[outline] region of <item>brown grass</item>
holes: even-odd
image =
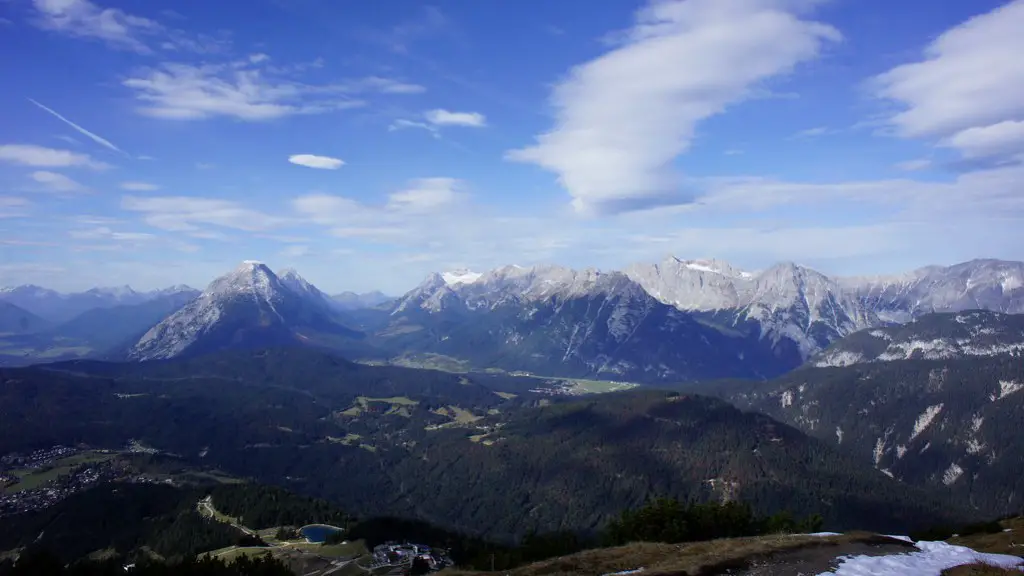
[[[966,565],[948,569],[942,572],[942,576],[1015,576],[1024,575],[1024,571],[1017,569],[1007,569],[978,563],[980,564],[976,564]]]
[[[794,535],[777,535],[747,538],[726,539],[684,544],[637,543],[619,547],[591,550],[535,563],[505,572],[513,576],[539,576],[558,575],[591,576],[644,568],[643,576],[679,575],[702,576],[720,573],[728,569],[741,569],[757,561],[775,554],[806,549],[837,547],[843,544],[889,544],[902,547],[912,546],[906,542],[866,533],[851,533],[832,537],[818,537]],[[483,575],[488,573],[451,570],[444,573],[453,576]]]
[[[969,547],[980,552],[988,553],[1007,554],[1018,556],[1024,556],[1024,518],[1019,517],[999,522],[1002,526],[1011,531],[992,534],[978,534],[961,537],[949,538],[948,543]]]

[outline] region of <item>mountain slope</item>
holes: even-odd
[[[477,368],[494,367],[551,375],[646,381],[667,379],[684,380],[712,377],[765,377],[781,373],[791,367],[761,341],[701,323],[696,318],[655,300],[639,285],[620,272],[577,271],[558,267],[517,268],[507,267],[484,274],[471,281],[450,282],[437,273],[395,303],[386,326],[377,332],[377,343],[396,353],[434,353],[466,360]]]
[[[592,530],[623,510],[659,496],[713,500],[736,498],[750,501],[758,512],[769,513],[785,508],[799,515],[822,513],[827,527],[899,530],[970,516],[937,495],[904,486],[828,445],[763,415],[744,413],[719,400],[650,390],[545,404],[528,391],[516,397],[487,388],[478,375],[354,365],[311,350],[227,351],[212,356],[147,363],[118,364],[81,361],[22,369],[0,369],[0,400],[7,416],[0,423],[0,450],[10,451],[70,442],[120,446],[131,437],[148,446],[181,455],[181,459],[334,500],[352,513],[393,514],[419,518],[504,540],[532,530]]]
[[[956,312],[973,309],[983,309],[1006,313],[1024,313],[1024,262],[979,259],[946,267],[935,266],[923,268],[901,276],[870,278],[845,278],[839,280],[857,295],[864,303],[879,314],[897,321],[904,321],[909,317],[935,312]]]
[[[41,318],[22,308],[11,303],[0,301],[0,334],[27,334],[41,331],[48,326],[47,322]]]
[[[835,281],[813,270],[790,263],[779,264],[758,273],[744,272],[718,260],[682,260],[670,257],[659,264],[630,266],[626,273],[660,301],[685,311],[704,313],[709,320],[739,329],[770,341],[782,356],[791,356],[797,362],[826,347],[833,341],[857,330],[878,324],[877,317]]]
[[[909,324],[864,330],[851,335],[837,342],[810,361],[816,367],[843,366],[861,363],[914,359],[946,359],[1005,354],[1024,350],[1024,315],[1011,315],[981,310],[966,312],[923,315]]]
[[[1024,448],[1019,441],[1019,428],[1024,419],[1024,366],[1018,353],[937,360],[905,360],[856,364],[844,367],[802,369],[767,383],[741,383],[708,387],[743,409],[749,409],[768,414],[858,455],[865,464],[883,470],[904,482],[920,486],[948,489],[990,516],[1019,511],[1024,504],[1024,480],[1019,471],[1024,458]]]
[[[248,260],[230,273],[214,280],[201,295],[148,331],[128,352],[128,358],[134,360],[150,360],[200,354],[226,348],[247,348],[295,344],[330,346],[343,344],[359,337],[360,333],[347,327],[327,308],[326,303],[313,300],[308,292],[299,293],[290,288],[263,264]]]

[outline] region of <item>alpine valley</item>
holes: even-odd
[[[63,295],[31,286],[3,290],[0,454],[29,454],[69,445],[107,459],[146,452],[187,477],[247,479],[330,501],[356,517],[387,515],[410,518],[505,545],[551,531],[590,539],[607,529],[618,515],[661,497],[693,502],[745,502],[757,516],[817,518],[825,529],[899,531],[974,522],[1024,511],[1019,425],[1024,419],[1024,263],[985,260],[928,268],[892,278],[834,278],[792,263],[746,272],[719,260],[668,260],[606,272],[546,266],[435,273],[397,299],[376,293],[330,296],[291,270],[275,272],[260,262],[246,261],[198,291],[183,287],[141,294],[129,288]],[[100,302],[68,319],[69,302]],[[30,527],[50,520],[20,515]]]

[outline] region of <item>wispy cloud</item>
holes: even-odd
[[[65,150],[48,148],[34,145],[21,144],[0,145],[0,161],[34,167],[84,167],[96,170],[101,170],[109,168],[108,164],[92,159],[89,155]]]
[[[1024,0],[1015,0],[945,31],[925,48],[922,60],[898,66],[873,79],[870,84],[878,97],[893,102],[899,109],[886,120],[896,134],[903,137],[931,139],[941,145],[959,150],[965,158],[1024,159],[1024,101],[1018,96],[1024,92],[1024,68],[1020,64],[1020,54],[1024,53]]]
[[[317,169],[336,170],[346,163],[342,160],[337,158],[307,154],[298,154],[289,156],[288,160],[290,163],[305,167]]]
[[[899,170],[909,172],[924,170],[932,166],[932,161],[927,159],[916,159],[907,161],[899,162],[894,166]]]
[[[150,183],[138,181],[129,181],[120,183],[120,188],[124,190],[140,192],[145,191],[155,191],[161,189],[158,185]]]
[[[537,136],[535,145],[507,153],[510,160],[534,163],[557,174],[560,184],[571,194],[577,212],[614,212],[655,204],[687,202],[692,197],[681,189],[681,178],[671,169],[674,159],[689,149],[698,122],[722,112],[727,105],[750,97],[761,82],[791,71],[796,65],[816,58],[826,44],[840,40],[841,34],[830,26],[803,18],[798,12],[786,9],[799,2],[772,0],[656,0],[637,13],[635,25],[618,36],[615,48],[598,58],[573,68],[550,96],[558,118],[553,129]]]
[[[390,194],[383,206],[372,206],[347,197],[324,194],[310,194],[293,200],[293,207],[302,217],[329,228],[334,236],[342,238],[361,238],[373,241],[387,240],[392,241],[416,236],[417,230],[422,231],[437,226],[437,213],[451,210],[465,195],[463,183],[457,179],[447,178],[426,178],[411,181],[408,187]]]
[[[94,228],[68,231],[68,235],[72,238],[76,239],[97,240],[132,241],[144,241],[153,239],[155,236],[149,233],[133,232],[121,232],[115,231],[108,227],[101,226]]]
[[[52,115],[95,142],[109,149],[120,153],[125,154],[122,150],[108,140],[107,140],[69,120],[57,112],[33,99],[27,99],[33,104]]]
[[[437,109],[426,112],[424,116],[429,123],[440,126],[486,127],[486,119],[484,115],[476,112],[453,112],[442,109]]]
[[[219,199],[191,197],[148,197],[126,196],[122,198],[121,209],[141,213],[145,222],[153,227],[172,232],[196,232],[201,230],[200,225],[210,225],[250,232],[265,231],[280,227],[288,223],[287,219],[249,208],[237,202]]]
[[[231,43],[227,38],[192,33],[165,26],[153,19],[129,13],[117,8],[105,8],[88,0],[31,0],[34,11],[33,21],[38,27],[71,37],[98,40],[115,49],[132,51],[143,54],[153,53],[157,49],[176,52],[191,52],[205,54],[224,52]],[[168,17],[165,10],[162,15]]]
[[[808,139],[812,139],[831,134],[835,134],[839,131],[825,126],[820,126],[802,130],[794,134],[791,138],[795,140]]]
[[[0,196],[0,218],[4,218],[21,217],[27,215],[31,203],[26,199],[18,197]]]
[[[156,22],[147,18],[131,15],[119,9],[111,8],[102,8],[86,0],[33,0],[33,5],[36,11],[35,23],[42,28],[75,37],[100,39],[112,47],[146,53],[152,51],[143,41],[144,37],[160,32],[163,28]]]
[[[435,138],[441,138],[438,128],[436,126],[423,122],[414,121],[406,119],[396,119],[388,126],[388,131],[395,131],[407,129],[421,129],[430,133]]]
[[[73,193],[87,191],[86,187],[72,179],[62,174],[48,171],[35,171],[29,177],[35,182],[41,186],[40,191],[60,193]]]
[[[302,114],[317,114],[365,106],[366,102],[354,96],[368,93],[391,94],[412,94],[424,91],[422,86],[382,77],[370,77],[323,85],[308,84],[252,66],[248,61],[225,64],[197,65],[166,63],[157,68],[144,70],[123,81],[123,85],[133,90],[141,104],[137,109],[142,115],[175,120],[191,120],[222,116],[249,121],[261,121]]]
[[[396,53],[408,53],[412,45],[418,41],[434,36],[448,29],[450,25],[450,21],[441,10],[433,6],[424,6],[420,14],[383,32],[375,32],[366,36],[371,39],[382,44]]]

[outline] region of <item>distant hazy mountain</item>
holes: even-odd
[[[47,327],[48,323],[43,319],[28,311],[11,303],[0,301],[0,334],[27,334],[40,331]]]
[[[810,269],[790,263],[779,264],[760,272],[754,273],[739,270],[726,263],[714,260],[683,260],[669,258],[659,264],[631,266],[626,272],[659,300],[686,311],[706,313],[718,323],[746,330],[768,339],[781,350],[794,347],[799,356],[805,358],[839,338],[863,328],[879,324],[877,317],[852,294],[844,290],[838,282]]]
[[[260,262],[247,261],[230,273],[214,280],[202,294],[145,333],[127,354],[131,360],[148,360],[198,354],[228,348],[243,348],[295,344],[329,346],[339,344],[338,339],[357,338],[360,334],[344,325],[328,306],[321,293],[292,272],[286,283]]]
[[[862,363],[915,359],[948,359],[999,355],[1024,350],[1024,315],[1003,314],[982,310],[966,312],[924,315],[907,324],[866,330],[851,335],[837,342],[811,360],[812,364],[819,367],[844,366]]]
[[[0,288],[0,300],[14,304],[44,319],[56,324],[68,321],[88,310],[118,306],[138,304],[164,295],[194,290],[186,286],[179,286],[147,292],[138,292],[128,286],[100,288],[94,288],[83,292],[66,294],[33,285]]]
[[[1013,313],[1024,312],[1024,263],[992,260],[977,260],[948,267],[928,267],[901,276],[866,278],[831,278],[813,270],[792,264],[780,264],[759,272],[746,272],[717,260],[684,260],[669,258],[659,264],[631,266],[625,271],[655,297],[682,310],[706,314],[709,319],[720,324],[758,333],[780,347],[780,354],[788,347],[794,347],[804,359],[827,347],[831,342],[865,328],[905,322],[923,314],[979,309]]]
[[[653,298],[642,287],[620,272],[577,271],[555,266],[524,268],[510,266],[482,274],[434,274],[393,304],[387,325],[376,333],[381,346],[396,352],[428,352],[466,360],[476,367],[498,367],[547,375],[590,377],[617,380],[688,380],[713,377],[769,377],[793,366],[775,356],[768,343],[738,333],[720,330]]]
[[[341,310],[355,310],[375,307],[396,299],[378,291],[373,291],[365,293],[358,293],[346,291],[330,297]]]
[[[170,291],[166,291],[161,295],[142,303],[93,309],[85,312],[71,320],[48,330],[46,334],[59,338],[73,339],[88,346],[98,353],[136,342],[146,332],[167,317],[176,312],[200,294],[198,290],[186,289]]]
[[[864,278],[845,278],[839,280],[869,307],[882,317],[904,322],[908,317],[934,312],[954,312],[976,309],[983,309],[1007,313],[1024,313],[1024,262],[1003,261],[990,259],[981,259],[945,267],[927,267],[899,276]]]

